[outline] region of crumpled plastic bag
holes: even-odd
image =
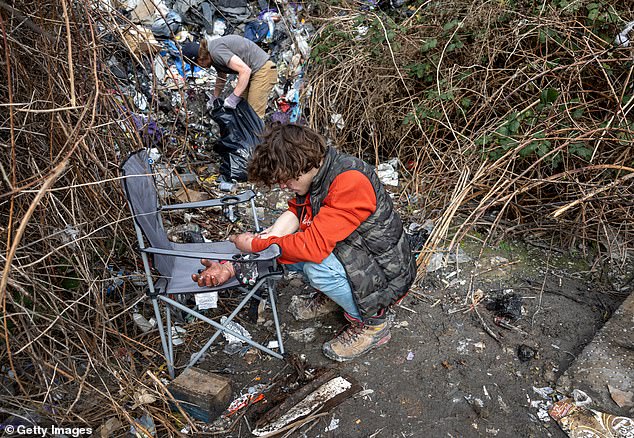
[[[164,17],[160,17],[155,20],[151,27],[152,33],[157,37],[163,37],[168,38],[174,33],[175,35],[179,31],[182,24],[182,17],[175,11],[170,10]]]

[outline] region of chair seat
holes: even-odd
[[[168,281],[165,292],[171,294],[194,293],[199,293],[207,291],[216,291],[239,286],[239,281],[234,277],[229,281],[217,287],[200,287],[192,281],[191,274],[196,273],[205,266],[202,266],[199,258],[174,257],[173,276]],[[220,242],[198,243],[188,243],[184,244],[176,243],[172,244],[174,250],[184,251],[217,253],[234,254],[240,254],[236,249],[233,243],[226,241],[218,241]]]

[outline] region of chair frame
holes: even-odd
[[[191,359],[185,369],[191,368],[211,346],[221,333],[227,333],[276,358],[283,359],[284,349],[276,301],[276,281],[283,277],[283,272],[276,260],[281,253],[278,246],[274,245],[259,253],[255,253],[257,262],[271,262],[269,272],[258,275],[256,283],[248,287],[235,280],[215,287],[199,288],[192,280],[192,290],[187,292],[177,292],[176,294],[196,294],[233,289],[237,289],[245,295],[223,324],[208,317],[167,296],[172,294],[168,288],[168,281],[164,278],[154,281],[150,263],[150,255],[157,255],[198,259],[225,260],[241,264],[239,252],[225,253],[177,250],[153,247],[146,244],[145,234],[139,223],[128,192],[127,179],[131,177],[151,177],[157,201],[156,184],[153,173],[126,175],[122,180],[124,190],[132,216],[148,286],[146,295],[151,299],[157,323],[162,346],[170,377],[174,379],[175,371],[174,350],[172,340],[172,323],[171,308],[176,308],[214,327],[216,331],[206,343]],[[273,316],[279,353],[226,327],[232,321],[251,299],[259,300],[266,289]],[[159,219],[162,233],[165,233],[160,215],[160,211],[214,207],[226,208],[230,206],[250,202],[255,224],[256,232],[260,231],[255,204],[255,194],[251,189],[242,193],[204,201],[158,206]],[[137,154],[148,154],[141,150],[131,155],[122,166],[122,171],[125,175],[124,166],[127,161]],[[161,314],[160,303],[165,304],[165,327]]]

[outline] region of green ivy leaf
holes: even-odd
[[[555,102],[559,95],[559,92],[555,89],[550,87],[543,90],[542,91],[540,95],[540,101],[545,104],[547,104]]]

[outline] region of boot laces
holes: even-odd
[[[337,336],[337,340],[344,345],[348,345],[356,341],[363,332],[364,327],[363,324],[352,322],[349,325],[345,326]]]

